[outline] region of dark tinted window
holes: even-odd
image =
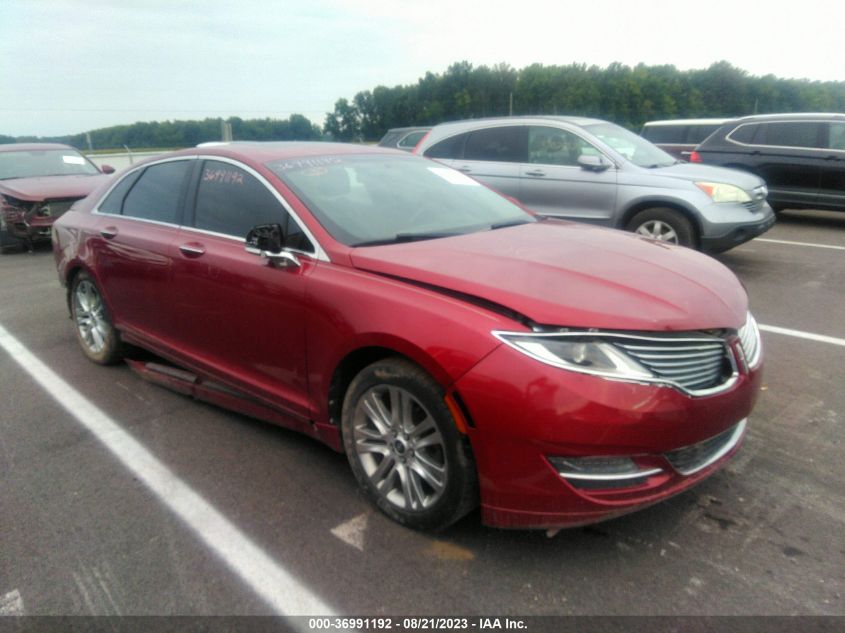
[[[759,127],[759,124],[745,124],[739,126],[729,134],[730,139],[740,143],[751,144]]]
[[[230,164],[216,161],[205,161],[200,176],[195,207],[194,226],[200,229],[245,238],[250,229],[259,224],[280,223],[285,230],[286,246],[300,250],[314,251],[300,228],[269,189],[246,171]]]
[[[698,144],[702,142],[720,127],[720,124],[699,124],[689,126],[688,133],[686,137],[686,143],[694,144]]]
[[[832,122],[828,124],[829,126],[827,147],[831,149],[841,150],[845,150],[845,122]]]
[[[112,190],[105,199],[99,206],[99,211],[105,213],[116,214],[120,214],[122,209],[123,201],[127,193],[135,182],[141,172],[134,172],[119,182]]]
[[[398,147],[409,148],[414,148],[422,139],[427,133],[426,129],[420,131],[416,131],[406,135],[398,144]]]
[[[464,159],[471,160],[509,162],[525,162],[527,158],[527,128],[511,126],[490,128],[476,131],[470,133],[464,149]]]
[[[656,125],[643,128],[642,136],[653,143],[667,143],[678,144],[684,142],[687,130],[687,126],[683,125]]]
[[[146,168],[126,197],[123,206],[123,215],[169,223],[178,223],[179,201],[185,176],[191,163],[190,161],[174,161],[151,166]]]
[[[468,134],[461,134],[443,140],[437,143],[422,153],[427,157],[433,158],[454,159],[463,158],[463,146]]]
[[[755,137],[754,143],[772,146],[807,148],[820,147],[819,136],[821,122],[773,122],[761,124],[762,128],[760,138]]]

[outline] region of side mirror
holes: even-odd
[[[578,163],[581,167],[583,169],[590,171],[600,172],[606,170],[611,167],[611,163],[602,156],[598,155],[586,155],[582,154],[578,159]]]
[[[115,172],[115,168],[110,165],[105,164],[100,167],[100,171],[104,174],[112,174]]]
[[[249,253],[268,259],[273,264],[284,266],[292,265],[297,266],[301,265],[296,255],[284,249],[284,232],[281,224],[265,224],[253,227],[247,235],[245,242],[245,250]]]

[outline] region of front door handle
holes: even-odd
[[[462,167],[457,167],[457,170],[464,173],[471,173],[471,168],[467,166],[460,166]]]
[[[100,232],[101,236],[107,239],[111,239],[115,237],[118,233],[118,228],[111,226],[101,229]]]
[[[179,246],[179,250],[187,257],[195,258],[201,256],[205,254],[205,248],[201,244],[195,243],[188,243]]]
[[[539,170],[532,170],[534,171],[529,171],[525,172],[525,175],[530,176],[538,177],[542,177],[546,175],[545,171]]]

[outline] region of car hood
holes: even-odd
[[[73,198],[81,198],[85,197],[100,185],[110,179],[110,175],[65,175],[28,178],[10,179],[0,181],[0,193],[8,195],[26,201],[35,202],[50,199]]]
[[[659,331],[676,331],[739,327],[746,321],[747,295],[734,274],[716,260],[687,248],[669,245],[624,232],[587,225],[550,220],[543,222],[428,241],[354,249],[351,257],[354,267],[470,296],[508,308],[540,324],[568,327]]]
[[[735,169],[690,163],[680,163],[646,170],[648,173],[688,181],[707,181],[731,184],[748,191],[765,184],[761,178],[751,173]]]

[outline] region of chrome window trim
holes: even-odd
[[[236,236],[207,230],[189,226],[182,225],[182,226],[177,227],[185,231],[225,239],[237,243],[243,246],[245,242],[245,238],[240,238]],[[291,248],[284,248],[288,251],[307,256],[313,259],[318,259],[314,252]]]
[[[320,261],[331,262],[329,256],[312,233],[278,191],[259,173],[249,166],[240,161],[227,157],[203,154],[195,155],[168,157],[139,165],[126,172],[121,178],[117,179],[100,198],[90,213],[106,217],[113,217],[163,226],[188,230],[230,239],[243,243],[244,239],[237,236],[213,232],[181,224],[170,223],[124,215],[104,212],[100,210],[100,206],[116,186],[137,171],[154,165],[185,160],[213,160],[231,164],[245,171],[256,178],[271,193],[294,220],[315,248],[314,252],[302,251],[298,249],[287,249],[295,252],[303,254]]]
[[[680,470],[672,466],[675,471],[684,476],[690,476],[704,469],[718,461],[733,449],[738,443],[744,434],[749,418],[745,418],[735,425],[734,430],[730,437],[720,449],[704,462],[691,469]],[[688,446],[674,450],[680,450],[690,447]],[[714,438],[708,438],[702,441],[705,442]],[[694,444],[689,446],[695,446]]]
[[[719,337],[661,337],[596,330],[586,330],[563,332],[521,332],[498,330],[492,330],[491,334],[500,341],[522,354],[528,356],[541,363],[575,373],[580,373],[614,381],[661,387],[671,387],[686,395],[694,397],[704,397],[724,392],[732,388],[737,382],[740,376],[734,351],[726,339]],[[506,336],[544,338],[584,337],[628,339],[634,341],[664,342],[691,343],[719,343],[724,347],[731,365],[731,375],[722,383],[716,386],[704,389],[688,389],[676,381],[658,377],[648,378],[637,378],[620,376],[611,372],[587,369],[576,369],[564,363],[556,363],[522,348],[509,341]]]
[[[731,135],[742,127],[750,125],[767,125],[777,123],[799,123],[830,124],[838,121],[830,120],[791,120],[763,121],[753,121],[739,124],[725,136],[725,140],[737,146],[752,148],[767,148],[787,150],[795,150],[819,152],[836,152],[845,154],[845,150],[832,148],[809,147],[793,146],[767,145],[763,144],[745,143],[732,139]]]

